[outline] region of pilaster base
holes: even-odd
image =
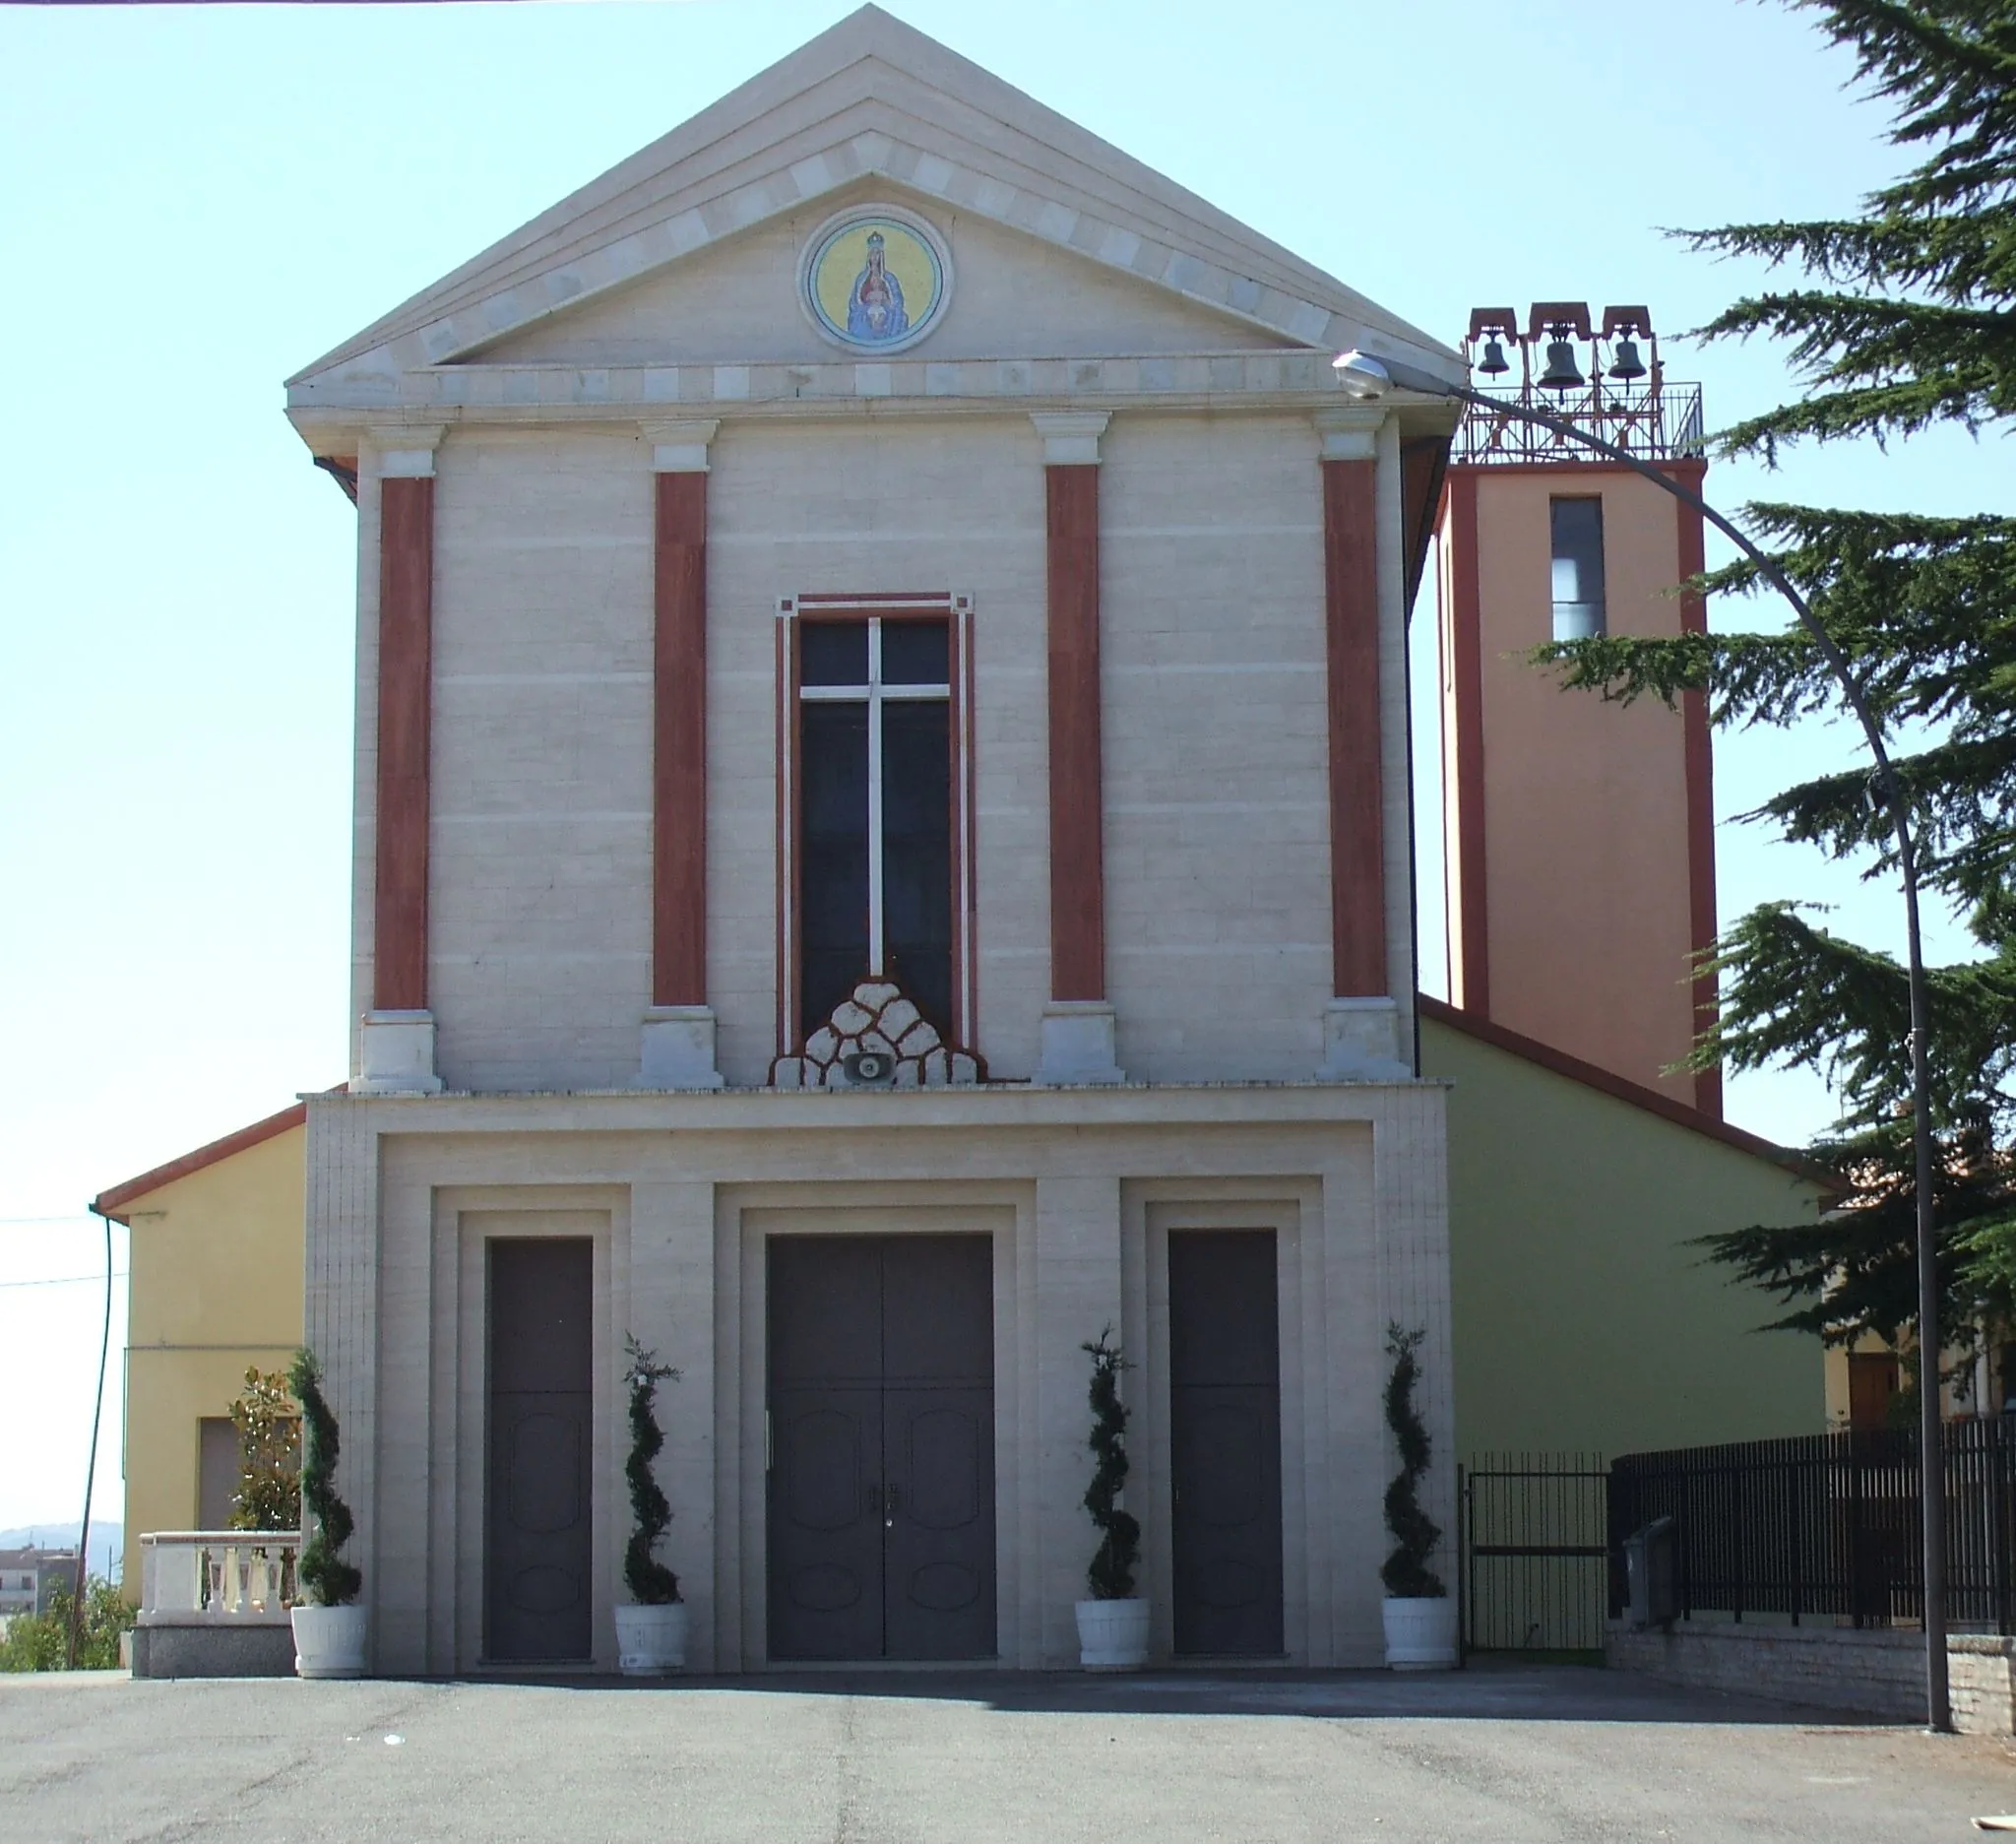
[[[1324,1018],[1324,1059],[1316,1074],[1323,1081],[1383,1082],[1413,1079],[1413,1068],[1401,1058],[1398,1008],[1390,996],[1333,998],[1326,1007]]]
[[[428,1009],[375,1010],[364,1013],[360,1035],[357,1079],[350,1085],[352,1093],[369,1094],[439,1093],[445,1085],[435,1073],[435,1023]]]
[[[716,1017],[706,1005],[654,1006],[646,1012],[642,1026],[640,1072],[635,1086],[656,1090],[714,1090],[725,1086],[717,1066]]]
[[[1116,1063],[1116,1014],[1105,1001],[1060,1000],[1047,1004],[1041,1017],[1040,1064],[1032,1080],[1040,1086],[1081,1086],[1121,1084],[1127,1079]]]

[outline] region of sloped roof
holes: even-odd
[[[292,386],[340,372],[368,376],[456,361],[523,326],[873,175],[1078,251],[1081,255],[1314,348],[1381,350],[1460,379],[1461,365],[1452,350],[1049,108],[873,5],[865,6],[348,340],[288,380]]]
[[[303,1102],[292,1106],[104,1191],[94,1198],[91,1207],[97,1214],[125,1223],[132,1204],[169,1183],[206,1169],[305,1124],[307,1111]]]
[[[1781,1167],[1830,1191],[1838,1189],[1839,1179],[1791,1149],[1548,1045],[1516,1032],[1426,993],[1418,993],[1417,1006],[1421,1019],[1445,1026],[1516,1057],[1746,1154]]]

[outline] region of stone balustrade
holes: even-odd
[[[141,1537],[143,1591],[139,1625],[187,1625],[198,1621],[285,1625],[293,1599],[301,1538],[299,1531],[184,1531],[144,1533]]]

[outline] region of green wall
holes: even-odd
[[[1770,1161],[1693,1130],[1424,1017],[1421,1021],[1422,1073],[1449,1080],[1449,1156],[1457,1458],[1488,1451],[1586,1451],[1611,1458],[1629,1451],[1819,1431],[1825,1427],[1822,1347],[1810,1336],[1753,1330],[1774,1312],[1771,1297],[1706,1265],[1688,1239],[1756,1222],[1797,1222],[1815,1211],[1818,1188]]]

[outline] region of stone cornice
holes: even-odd
[[[1119,1085],[1097,1088],[1049,1088],[1004,1083],[925,1089],[727,1089],[709,1092],[592,1091],[373,1098],[341,1091],[305,1096],[311,1110],[368,1108],[378,1131],[432,1133],[792,1129],[1055,1127],[1081,1131],[1166,1126],[1196,1129],[1276,1124],[1377,1122],[1450,1087],[1444,1078],[1408,1078],[1392,1081]]]
[[[303,431],[326,411],[349,425],[391,424],[406,417],[455,420],[472,413],[501,413],[505,420],[537,420],[587,411],[628,413],[631,420],[732,414],[763,406],[802,409],[866,403],[993,404],[1022,409],[1107,409],[1140,404],[1287,398],[1351,418],[1381,415],[1344,403],[1327,353],[1275,350],[1169,354],[935,360],[921,356],[874,362],[753,362],[589,367],[557,363],[439,366],[408,373],[400,388],[368,379],[310,381],[290,388],[288,410]],[[1451,426],[1455,413],[1434,399],[1419,399]],[[1388,409],[1407,406],[1405,394],[1396,394]]]

